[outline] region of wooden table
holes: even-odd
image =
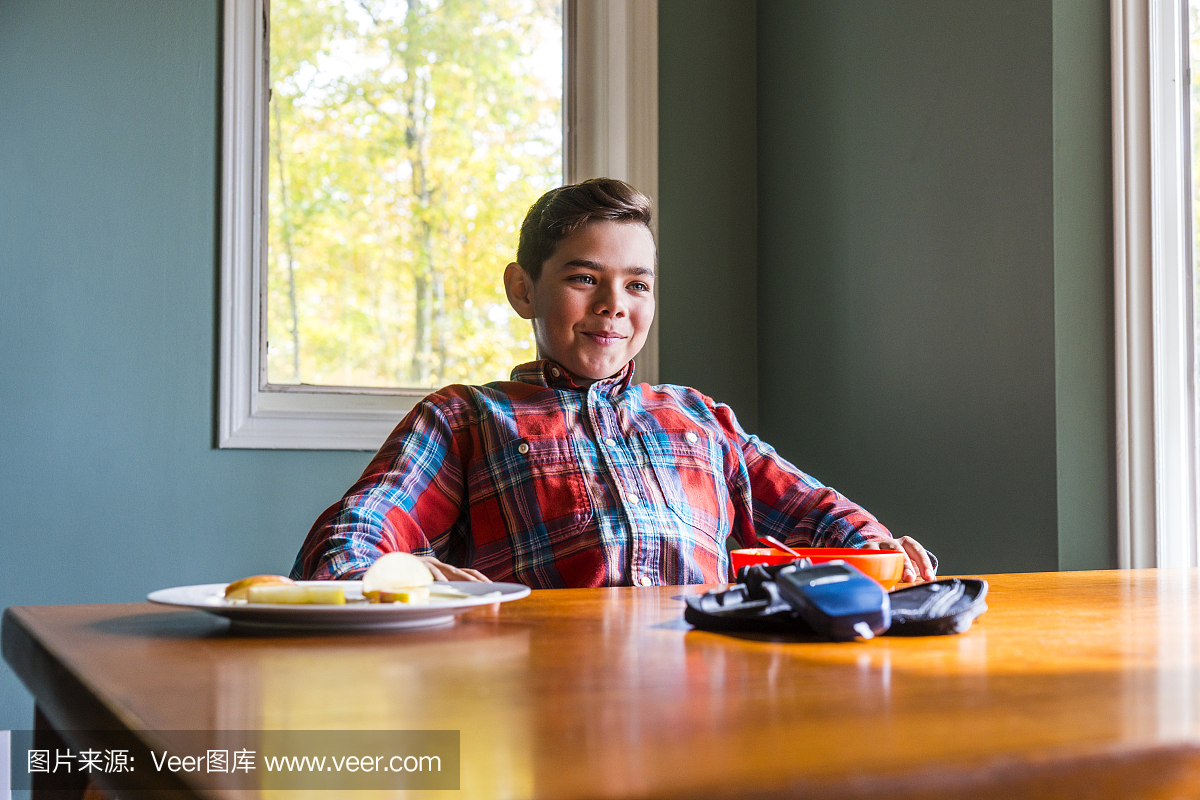
[[[1145,571],[990,575],[989,610],[966,635],[835,644],[720,635],[692,630],[682,620],[681,594],[697,587],[543,591],[521,601],[471,612],[450,628],[422,632],[325,636],[265,636],[231,632],[226,622],[198,612],[141,604],[11,608],[3,616],[3,655],[33,693],[43,717],[69,741],[71,729],[118,726],[133,730],[234,729],[455,729],[461,731],[461,792],[429,793],[435,797],[524,798],[929,797],[1151,797],[1200,796],[1200,573]]]

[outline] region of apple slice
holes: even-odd
[[[430,589],[427,587],[412,587],[405,589],[393,591],[381,590],[378,595],[378,602],[383,603],[397,603],[420,604],[428,603],[430,596]]]
[[[450,586],[445,582],[435,582],[427,587],[433,596],[448,599],[468,599],[475,596]]]
[[[227,600],[246,600],[249,589],[254,586],[281,585],[294,585],[294,581],[284,576],[267,574],[251,576],[232,582],[226,587],[224,595]]]
[[[425,564],[415,556],[408,553],[396,551],[384,554],[367,570],[362,579],[362,590],[365,597],[371,599],[374,593],[386,591],[393,592],[419,587],[429,586],[434,580],[433,575]]]

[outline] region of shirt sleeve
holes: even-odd
[[[871,514],[836,491],[827,487],[783,458],[767,443],[743,430],[731,409],[723,404],[713,404],[713,410],[718,422],[744,466],[743,479],[748,483],[754,535],[770,534],[792,547],[838,547],[859,548],[875,541],[892,538],[890,532]],[[741,542],[744,547],[761,547],[757,542]]]
[[[294,579],[324,580],[351,579],[365,571],[383,552],[404,551],[419,555],[434,555],[450,564],[451,534],[462,513],[463,477],[460,450],[443,398],[433,394],[415,407],[391,434],[356,483],[341,500],[322,513],[312,527],[298,555],[291,574]]]

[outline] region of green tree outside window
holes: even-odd
[[[539,0],[271,0],[267,298],[267,365],[269,383],[373,387],[417,387],[506,379],[511,366],[535,357],[528,324],[510,311],[499,279],[505,264],[514,258],[518,226],[533,200],[562,181],[561,3]]]

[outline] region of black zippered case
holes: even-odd
[[[737,583],[728,588],[686,597],[685,620],[700,629],[722,632],[760,632],[787,633],[810,637],[825,638],[819,621],[805,619],[806,609],[792,604],[781,593],[775,579],[781,569],[792,567],[802,570],[811,566],[806,558],[781,565],[746,567],[739,571]],[[918,584],[889,592],[886,597],[890,620],[883,635],[906,636],[948,635],[966,632],[975,619],[986,611],[987,582],[979,579],[950,578]]]

